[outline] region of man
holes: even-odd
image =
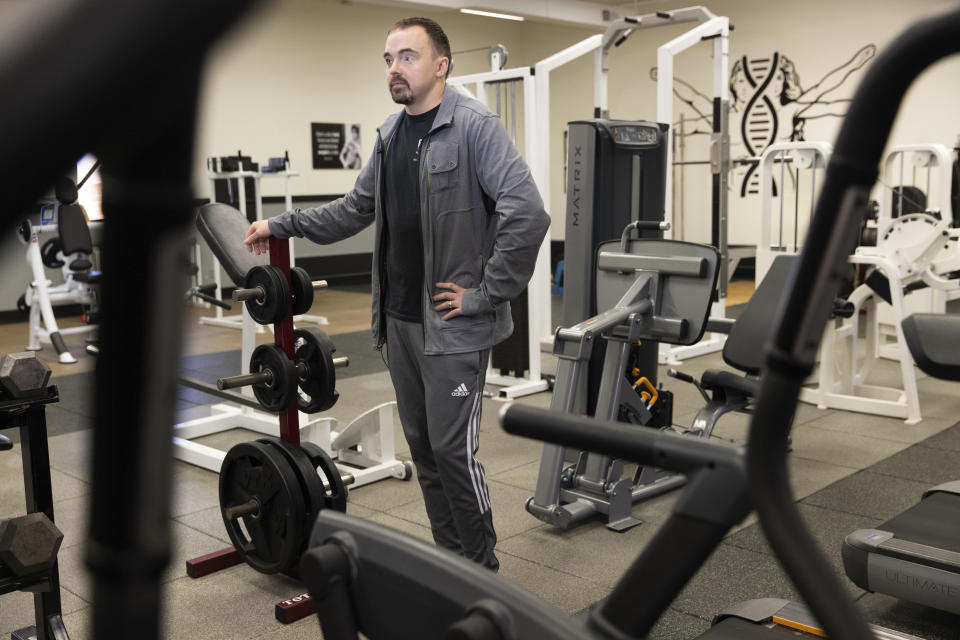
[[[405,109],[389,117],[379,129],[374,151],[349,194],[320,208],[291,211],[251,226],[244,242],[257,254],[267,249],[268,237],[306,237],[318,243],[331,243],[353,235],[372,223],[376,229],[372,271],[373,314],[372,321],[375,348],[387,345],[388,365],[396,392],[399,415],[417,471],[435,542],[495,571],[500,565],[494,554],[496,539],[483,467],[476,461],[482,392],[489,349],[513,333],[509,301],[519,294],[530,278],[549,220],[527,165],[511,143],[497,117],[479,103],[445,85],[451,62],[450,42],[438,24],[424,17],[401,20],[388,32],[384,54],[389,93]]]

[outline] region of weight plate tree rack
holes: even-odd
[[[296,563],[308,540],[313,521],[322,509],[346,510],[346,484],[354,483],[354,475],[342,474],[322,447],[310,442],[300,443],[299,410],[307,402],[297,391],[294,381],[307,384],[309,390],[327,390],[327,395],[311,403],[310,409],[328,408],[335,402],[333,342],[319,330],[294,330],[292,311],[306,303],[303,278],[291,270],[288,243],[271,237],[269,251],[271,264],[250,271],[245,290],[261,289],[259,297],[252,297],[245,302],[252,315],[274,325],[275,343],[258,346],[251,359],[251,374],[219,381],[228,385],[251,384],[253,378],[266,376],[267,382],[254,385],[254,392],[266,409],[279,413],[279,438],[267,437],[233,446],[225,455],[220,472],[220,508],[232,546],[185,562],[188,576],[197,578],[244,562],[263,574],[283,573],[299,580]],[[286,624],[311,614],[314,610],[311,599],[298,596],[275,605],[275,617]],[[295,347],[299,337],[301,350]]]
[[[353,474],[356,488],[387,478],[406,479],[410,474],[406,464],[396,458],[394,401],[377,404],[349,422],[342,422],[332,415],[314,414],[313,410],[324,411],[333,405],[315,402],[316,392],[333,391],[323,388],[322,379],[319,387],[303,393],[312,396],[311,401],[301,404],[300,428],[301,440],[316,443],[341,464],[341,472]],[[253,316],[268,324],[273,324],[272,312],[286,313],[284,306],[278,308],[263,296],[264,287],[282,286],[275,267],[243,252],[241,261],[223,247],[238,246],[248,227],[246,219],[239,211],[228,205],[217,203],[204,205],[198,210],[196,226],[233,281],[241,287],[233,291],[234,300],[246,302],[242,307],[245,328],[241,340],[241,373],[247,374],[255,346],[256,325]],[[226,400],[209,406],[209,415],[194,418],[174,425],[173,446],[175,458],[218,473],[227,453],[223,450],[194,440],[202,437],[238,428],[243,428],[267,436],[279,436],[277,419],[257,402],[254,389],[245,388],[239,393],[230,393],[202,381],[180,376],[180,384]],[[293,298],[294,323],[301,311],[310,310],[315,288],[326,284],[312,282],[308,273],[298,267],[291,267],[289,288]],[[301,327],[300,331],[314,331],[313,337],[333,346],[317,327]],[[326,394],[327,401],[336,397]]]

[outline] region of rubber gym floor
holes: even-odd
[[[801,403],[795,420],[790,468],[793,489],[811,529],[841,576],[840,544],[847,532],[877,525],[917,501],[925,487],[960,478],[960,398],[957,385],[918,375],[923,422],[910,426],[897,419],[827,410]],[[533,492],[542,444],[506,435],[495,422],[501,402],[484,398],[479,455],[489,482],[503,578],[537,595],[569,614],[578,614],[605,596],[669,512],[676,493],[636,505],[633,513],[645,523],[621,534],[608,531],[600,520],[560,532],[528,515],[522,506]],[[173,463],[171,523],[174,539],[172,561],[165,574],[164,637],[305,639],[321,637],[315,616],[284,626],[273,618],[273,604],[301,593],[303,588],[285,576],[265,576],[242,564],[197,580],[185,576],[184,561],[225,547],[228,540],[218,509],[218,475],[180,461]],[[56,523],[66,535],[59,554],[64,620],[72,639],[88,638],[92,611],[92,583],[83,559],[91,488],[90,455],[94,408],[91,394],[93,359],[83,352],[82,338],[76,336],[67,342],[81,362],[71,365],[58,365],[49,346],[38,354],[54,369],[53,381],[60,389],[60,403],[47,407]],[[753,515],[729,536],[675,601],[649,637],[667,640],[690,638],[707,628],[714,613],[735,602],[758,597],[798,597],[776,561]],[[339,355],[350,356],[350,367],[337,371],[340,401],[329,413],[345,422],[377,403],[394,398],[385,364],[369,344],[369,288],[347,285],[319,293],[311,313],[326,316]],[[427,540],[431,537],[417,482],[389,479],[351,491],[348,512]],[[208,311],[191,308],[186,311],[182,373],[209,381],[240,371],[239,331],[198,325],[197,318]],[[960,617],[863,592],[843,577],[850,591],[873,621],[930,639],[960,640]],[[0,454],[0,518],[20,515],[24,504],[19,445],[12,451]],[[23,593],[0,595],[0,636],[33,622],[32,595]],[[703,400],[692,387],[667,378],[662,370],[659,377],[676,393],[674,423],[688,426]],[[207,415],[214,398],[183,388],[177,402],[178,421]],[[0,352],[20,351],[26,342],[27,326],[22,323],[0,325]],[[744,442],[748,417],[732,414],[720,420],[714,436]],[[257,436],[250,432],[236,430],[199,439],[222,449]],[[680,369],[695,375],[707,368],[723,366],[719,353],[687,361]],[[882,362],[872,380],[894,382],[898,373],[893,363]],[[518,400],[535,406],[548,406],[548,392]],[[396,440],[400,459],[409,456],[396,420]],[[555,367],[552,357],[544,353],[545,371]],[[273,339],[265,333],[257,341]],[[650,576],[652,590],[658,577]]]

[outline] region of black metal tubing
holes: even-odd
[[[724,538],[731,527],[673,513],[656,533],[616,586],[608,598],[590,613],[589,626],[611,638],[641,638],[646,636],[652,627]]]
[[[874,60],[858,88],[840,130],[799,262],[790,279],[774,325],[775,329],[749,435],[748,466],[752,499],[775,553],[828,635],[838,640],[872,640],[872,633],[807,529],[794,502],[787,474],[787,442],[800,387],[814,364],[816,353],[848,255],[855,246],[860,219],[866,208],[866,195],[876,179],[878,163],[903,96],[916,76],[939,59],[960,50],[960,9],[915,23]]]
[[[183,0],[62,0],[36,4],[27,18],[0,36],[0,83],[8,97],[0,102],[0,172],[7,186],[0,193],[0,222],[8,225],[83,154],[93,150],[103,163],[105,224],[102,345],[97,371],[91,526],[87,560],[94,573],[94,638],[158,638],[160,617],[160,575],[168,560],[171,439],[187,262],[185,253],[193,202],[190,192],[195,110],[201,66],[206,49],[252,4],[254,0],[210,0],[200,3]]]
[[[92,505],[86,561],[94,573],[94,638],[160,637],[160,577],[170,558],[169,514],[172,455],[171,432],[174,416],[184,291],[188,286],[188,232],[192,217],[192,197],[189,189],[195,107],[199,80],[199,61],[181,69],[177,81],[167,83],[152,104],[165,116],[149,120],[151,128],[134,122],[98,148],[98,155],[103,161],[103,206],[107,223],[104,228],[104,263],[101,335],[105,337],[97,360]]]
[[[216,386],[194,379],[181,376],[178,380],[179,384],[194,389],[203,393],[224,399],[228,401],[246,406],[257,410],[264,411],[262,405],[254,399],[235,393],[219,390]]]
[[[0,193],[0,220],[8,225],[83,154],[94,149],[103,136],[121,121],[137,112],[136,106],[150,103],[167,80],[197,63],[209,45],[232,25],[255,0],[137,0],[53,0],[33,5],[18,24],[9,25],[0,36],[0,86],[4,86],[5,99],[0,102],[0,138],[5,152],[0,155],[0,172],[5,186]],[[150,128],[156,120],[139,120],[138,125]]]
[[[750,510],[743,448],[667,432],[518,405],[509,405],[500,412],[501,425],[507,432],[572,448],[590,451],[688,474],[688,485],[674,506],[671,515],[616,585],[604,605],[590,613],[590,627],[607,638],[644,637],[667,608],[719,544],[732,526],[742,521]]]
[[[45,403],[58,400],[57,388],[53,386],[48,389],[46,396],[35,402],[23,401],[20,409],[12,408],[9,416],[19,425],[27,513],[42,512],[54,523],[54,515],[48,441],[45,414]],[[51,618],[60,618],[61,606],[58,559],[53,564],[45,573],[46,587],[34,591],[34,607],[37,638],[41,640],[54,640],[54,633],[51,627]]]
[[[566,413],[510,403],[500,411],[500,424],[508,433],[572,448],[601,454],[682,473],[695,472],[706,466],[740,469],[743,465],[743,448],[724,443],[682,436],[673,432],[644,428],[617,422],[592,419]]]

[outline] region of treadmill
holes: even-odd
[[[842,560],[847,575],[858,587],[960,615],[960,480],[937,485],[925,492],[920,502],[875,529],[862,529],[847,535],[842,547]],[[960,352],[955,345],[960,332],[960,315],[914,314],[904,320],[902,326],[908,347],[918,367],[933,377],[960,382]]]
[[[960,615],[960,481],[954,481],[926,490],[921,502],[874,529],[858,530],[847,536],[842,547],[842,557],[846,574],[858,587]],[[822,637],[820,626],[807,607],[781,599],[767,598],[741,603],[719,613],[714,620],[714,627],[699,640],[771,638],[781,634],[785,637]],[[920,369],[933,377],[960,382],[960,352],[950,342],[960,335],[960,315],[914,314],[904,320],[902,326],[910,352]],[[875,626],[871,628],[877,638],[903,640],[917,637]]]

